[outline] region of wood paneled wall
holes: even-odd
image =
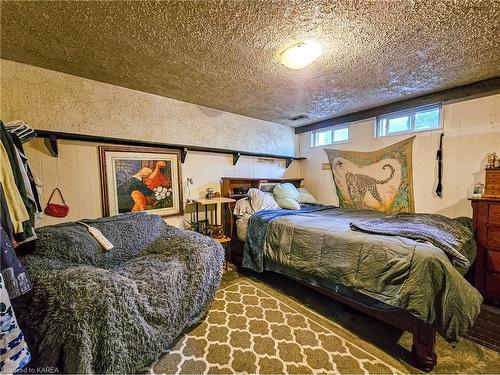
[[[100,171],[97,144],[71,141],[59,141],[59,157],[55,158],[50,155],[45,147],[42,139],[34,139],[24,146],[32,168],[43,185],[43,199],[41,203],[45,206],[53,189],[59,187],[63,193],[66,201],[70,208],[70,214],[65,218],[56,218],[45,215],[39,226],[54,224],[86,218],[102,217],[100,178]],[[185,201],[188,196],[186,185],[186,180],[189,176],[194,178],[194,185],[191,185],[191,197],[201,197],[209,186],[220,192],[220,177],[225,176],[250,177],[300,177],[300,164],[295,160],[287,170],[283,160],[263,160],[253,157],[241,157],[236,166],[232,166],[232,156],[228,155],[199,152],[189,152],[182,168],[183,193]],[[168,223],[177,226],[182,226],[185,220],[191,220],[194,207],[190,206],[186,208],[186,215],[166,219]]]

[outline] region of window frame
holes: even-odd
[[[350,123],[346,122],[348,123],[344,123],[328,127],[315,130],[312,130],[310,136],[310,148],[313,148],[329,146],[335,144],[342,144],[349,143],[350,141],[351,136],[350,127]],[[325,132],[327,131],[331,131],[332,133],[332,142],[327,144],[320,145],[316,145],[315,142],[315,138],[317,133]],[[343,129],[347,129],[348,133],[348,136],[346,140],[338,141],[334,141],[334,136],[333,132],[336,130],[340,130]]]
[[[377,116],[375,119],[374,134],[375,138],[382,138],[407,134],[427,132],[431,131],[435,131],[439,130],[443,128],[443,107],[442,103],[437,103],[428,105],[416,107],[410,109],[394,112],[392,112]],[[429,129],[415,130],[415,115],[420,112],[425,112],[432,109],[438,109],[439,111],[438,127]],[[410,129],[394,132],[388,132],[389,120],[397,118],[405,116],[410,116]],[[386,120],[385,127],[385,135],[379,135],[379,124],[381,120]]]

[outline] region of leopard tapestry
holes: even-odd
[[[339,201],[340,207],[367,209],[390,213],[395,212],[414,212],[412,164],[412,153],[414,136],[398,143],[373,152],[361,152],[326,149]]]

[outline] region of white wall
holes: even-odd
[[[195,105],[61,73],[5,60],[0,60],[1,88],[0,118],[5,122],[22,119],[36,128],[41,129],[125,138],[243,150],[266,153],[291,155],[295,153],[295,137],[293,129],[289,127]],[[43,204],[57,185],[61,188],[70,207],[70,215],[63,219],[45,217],[41,225],[53,224],[69,220],[102,216],[99,173],[98,144],[69,141],[59,141],[59,157],[54,158],[49,155],[41,140],[36,139],[26,145],[26,151],[33,169],[43,184]],[[294,162],[287,170],[283,161],[261,161],[253,157],[241,157],[236,166],[232,166],[232,155],[195,152],[189,152],[182,168],[184,186],[187,177],[194,177],[193,197],[200,197],[207,187],[213,187],[216,191],[220,191],[220,178],[224,176],[253,177],[298,177],[300,173],[299,162]],[[177,217],[166,220],[175,225],[181,225],[185,217]],[[187,198],[186,188],[183,196]]]
[[[295,140],[293,128],[286,126],[196,105],[142,92],[45,69],[6,60],[0,59],[1,102],[0,115],[4,122],[20,118],[39,129],[154,141],[177,144],[200,145],[266,153],[293,155],[295,151]]]
[[[416,212],[438,213],[453,217],[462,215],[471,216],[472,212],[468,198],[472,194],[473,186],[477,181],[484,182],[484,169],[487,152],[495,152],[500,155],[500,94],[461,102],[444,104],[443,109],[443,130],[422,133],[418,133],[413,146],[413,169]],[[323,203],[338,204],[331,171],[321,169],[321,164],[329,161],[322,147],[310,148],[310,133],[305,133],[298,136],[301,156],[308,158],[301,165],[301,175],[305,180],[305,186]],[[350,124],[350,143],[328,146],[327,148],[358,151],[370,151],[382,148],[411,136],[407,135],[378,138],[374,138],[374,119]],[[442,131],[446,134],[443,140],[443,197],[439,198],[434,193],[437,180],[436,153],[439,141],[439,136]]]
[[[287,170],[283,161],[276,163],[259,162],[257,158],[241,157],[237,165],[233,167],[230,155],[190,152],[182,168],[183,182],[188,177],[196,178],[192,196],[198,196],[209,186],[218,188],[221,176],[264,177],[303,177],[306,185],[323,203],[337,203],[331,172],[322,170],[320,164],[328,161],[322,148],[310,149],[310,133],[294,136],[292,128],[111,85],[44,69],[0,59],[1,89],[0,118],[5,122],[22,118],[36,128],[97,135],[237,149],[280,154],[293,154],[299,151],[307,160],[293,163]],[[415,200],[416,210],[420,212],[436,212],[452,216],[472,214],[467,199],[475,182],[485,180],[483,171],[486,153],[494,151],[500,154],[500,94],[472,100],[444,105],[444,195],[442,199],[435,197],[436,169],[435,155],[440,131],[420,133],[415,140],[413,157]],[[49,194],[56,185],[61,187],[71,208],[70,216],[65,220],[101,216],[101,200],[97,144],[66,141],[60,141],[60,157],[51,158],[39,140],[27,144],[27,152],[35,172],[41,179],[44,186],[43,202],[47,201]],[[351,142],[330,148],[369,151],[384,147],[407,137],[403,136],[375,139],[373,135],[373,120],[351,124]],[[62,219],[46,218],[42,224],[57,223]],[[178,225],[183,221],[183,217],[168,220]]]

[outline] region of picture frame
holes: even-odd
[[[176,150],[144,147],[118,146],[99,146],[99,152],[102,204],[103,216],[110,216],[127,212],[143,211],[165,217],[183,215],[182,181],[180,155],[180,151]]]

